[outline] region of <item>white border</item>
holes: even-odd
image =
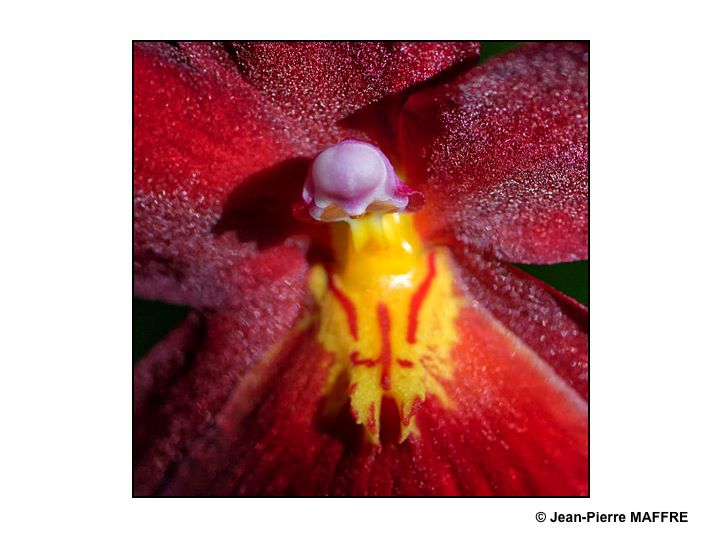
[[[2,38],[3,259],[2,450],[3,517],[0,522],[4,538],[159,538],[278,537],[347,538],[390,537],[427,538],[543,537],[629,535],[636,537],[704,537],[719,528],[713,520],[718,478],[716,430],[718,370],[717,335],[717,144],[718,110],[714,20],[691,0],[675,13],[657,4],[607,2],[592,12],[577,2],[523,2],[486,4],[450,2],[393,4],[389,2],[265,4],[261,7],[235,2],[127,2],[117,6],[75,2],[24,4],[6,8]],[[592,497],[587,500],[139,500],[130,498],[130,302],[131,280],[130,40],[153,38],[591,38],[591,49]],[[534,522],[535,511],[591,510],[610,512],[638,510],[689,510],[688,525],[541,525]]]

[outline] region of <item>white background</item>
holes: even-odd
[[[420,538],[605,537],[718,538],[718,363],[718,171],[719,137],[717,16],[703,10],[701,2],[605,2],[595,10],[578,1],[449,2],[388,2],[265,3],[261,6],[199,1],[127,2],[112,8],[97,2],[42,2],[4,7],[0,23],[1,235],[0,464],[0,535],[4,538]],[[131,39],[219,38],[591,39],[591,498],[586,500],[541,499],[363,500],[168,500],[131,498]],[[690,524],[536,524],[535,512],[688,510]]]

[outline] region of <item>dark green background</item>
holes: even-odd
[[[133,362],[137,361],[148,352],[150,348],[183,320],[190,308],[133,298]],[[587,306],[589,301],[589,265],[588,261],[577,262],[552,265],[517,265],[522,269],[579,301]],[[516,46],[522,42],[500,41],[483,43],[480,62],[499,54]]]

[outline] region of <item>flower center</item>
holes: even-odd
[[[425,250],[415,228],[412,215],[398,212],[375,213],[366,211],[360,218],[339,220],[330,224],[334,259],[333,265],[316,265],[310,273],[310,286],[318,307],[318,340],[334,357],[326,387],[326,414],[337,414],[348,401],[355,421],[363,426],[372,443],[380,443],[382,406],[390,400],[396,405],[399,418],[399,442],[405,441],[411,434],[420,435],[415,420],[416,413],[430,393],[446,406],[452,406],[443,389],[443,382],[452,376],[451,349],[457,339],[455,324],[461,301],[454,291],[448,256],[443,249]],[[319,167],[316,160],[312,172],[317,190],[325,171],[335,171],[336,177],[341,176],[336,163],[322,163]],[[380,173],[371,162],[364,170],[370,176]],[[359,192],[357,181],[349,191]]]

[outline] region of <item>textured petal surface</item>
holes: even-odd
[[[293,159],[298,148],[284,132],[286,127],[281,118],[252,86],[239,80],[231,85],[215,76],[212,71],[195,67],[181,52],[168,45],[140,43],[134,47],[134,264],[136,293],[147,297],[197,306],[225,306],[261,300],[297,283],[304,275],[305,265],[303,245],[285,240],[293,225],[290,210],[293,198],[300,192],[307,164]]]
[[[398,421],[390,402],[383,403],[381,449],[363,442],[362,431],[347,411],[334,418],[323,418],[323,394],[332,357],[316,343],[312,326],[293,342],[294,352],[273,357],[274,369],[260,363],[245,378],[263,381],[261,392],[258,384],[246,385],[240,380],[225,405],[164,476],[164,483],[145,493],[173,495],[586,495],[588,490],[587,403],[546,364],[484,309],[474,306],[463,309],[459,324],[461,340],[454,350],[455,376],[443,384],[453,405],[449,408],[432,396],[421,407],[417,416],[419,434],[397,445]],[[136,493],[143,480],[142,470],[136,474]]]
[[[264,359],[282,355],[286,347],[291,347],[295,336],[293,329],[299,315],[302,292],[294,291],[292,296],[278,297],[272,305],[206,314],[191,314],[185,322],[152,350],[134,370],[134,492],[139,495],[150,494],[162,488],[166,476],[186,454],[190,443],[213,424],[219,412],[242,379],[244,400],[249,403],[263,383],[263,368],[269,363]]]
[[[467,293],[522,340],[541,357],[569,384],[584,398],[588,398],[589,320],[587,308],[510,264],[478,254],[470,248],[454,250],[455,259],[463,274]]]
[[[542,43],[525,45],[475,68],[453,82],[414,94],[403,108],[400,123],[401,151],[408,181],[425,192],[429,204],[420,217],[427,235],[455,240],[513,262],[550,263],[588,258],[588,50],[585,45],[573,43]]]
[[[480,44],[471,42],[241,42],[228,45],[240,72],[248,80],[303,129],[307,137],[329,145],[348,135],[344,129],[353,126],[353,122],[339,123],[363,108],[398,93],[415,84],[422,82],[463,61],[473,62],[478,56]],[[389,119],[378,119],[386,124]]]

